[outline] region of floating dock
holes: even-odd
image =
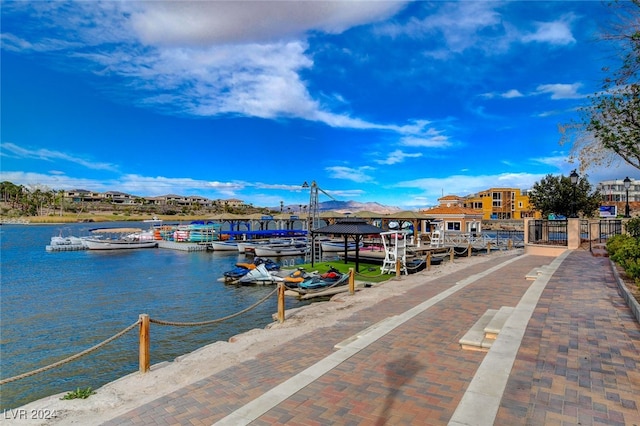
[[[207,251],[207,244],[194,243],[169,241],[159,240],[158,243],[158,248],[177,250],[190,252],[203,251]]]
[[[55,252],[72,251],[87,250],[86,246],[82,244],[65,244],[63,245],[47,245],[45,248],[47,252]]]

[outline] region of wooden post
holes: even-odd
[[[453,262],[454,260],[454,255],[455,255],[454,251],[454,247],[451,247],[450,250],[450,261]]]
[[[398,258],[396,261],[396,277],[400,277],[401,273],[401,266],[400,261]]]
[[[279,283],[278,286],[278,308],[277,317],[279,322],[282,323],[285,321],[285,287],[284,283]]]
[[[508,243],[508,250],[511,250],[513,247],[513,243],[512,239],[509,239],[507,245]]]
[[[349,268],[349,292],[352,296],[355,292],[355,281],[354,270],[353,268]]]
[[[491,244],[489,241],[487,244],[487,254],[490,254],[491,248]]]
[[[431,251],[428,251],[426,258],[427,270],[428,272],[431,268],[431,255],[432,257]]]
[[[142,373],[146,373],[150,368],[150,338],[149,329],[150,323],[148,314],[140,314],[139,317],[140,322],[139,333],[139,371]]]
[[[467,249],[468,251],[468,257],[471,257],[472,255],[472,246],[473,245],[469,244]]]

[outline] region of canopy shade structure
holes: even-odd
[[[344,236],[344,250],[345,262],[347,262],[348,243],[347,242],[349,236],[353,236],[356,244],[355,268],[356,272],[359,272],[359,247],[362,236],[367,235],[379,235],[384,229],[368,224],[365,220],[360,218],[351,217],[340,219],[334,224],[312,230],[312,250],[315,246],[314,241],[316,235],[320,234],[325,235],[339,235]],[[315,253],[312,253],[312,265],[313,265]]]

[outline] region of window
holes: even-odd
[[[461,223],[459,222],[447,222],[446,225],[447,225],[446,229],[449,231],[460,231],[461,229]]]
[[[493,192],[492,194],[493,204],[492,204],[494,208],[498,208],[502,207],[502,199],[501,195],[503,195],[499,192]]]

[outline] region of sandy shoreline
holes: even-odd
[[[65,400],[60,399],[66,392],[41,399],[15,409],[6,411],[0,420],[0,424],[41,425],[64,425],[97,424],[110,420],[135,408],[181,388],[274,348],[305,334],[323,327],[330,327],[360,310],[374,305],[387,298],[403,293],[412,288],[429,282],[467,266],[486,261],[490,257],[522,254],[523,250],[512,250],[465,258],[458,258],[453,262],[447,262],[426,271],[393,279],[359,291],[354,296],[344,292],[335,296],[329,301],[315,303],[299,308],[286,311],[286,319],[284,323],[273,322],[263,329],[254,329],[230,338],[228,342],[216,342],[177,358],[172,362],[164,362],[152,366],[147,374],[133,373],[96,389],[97,393],[87,399]],[[318,326],[318,319],[322,319],[322,326]]]

